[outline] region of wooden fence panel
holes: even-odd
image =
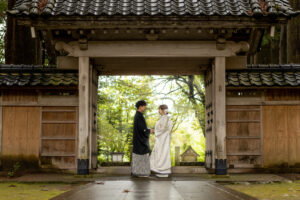
[[[285,164],[293,165],[300,162],[300,112],[300,106],[263,106],[263,117],[264,149],[264,167],[270,167],[278,165]]]
[[[72,123],[67,124],[59,123],[44,123],[46,124],[42,124],[42,130],[43,136],[44,138],[49,137],[66,138],[75,138],[76,136],[76,128],[77,130],[76,124],[70,124]]]
[[[289,150],[289,164],[291,165],[295,165],[295,164],[299,165],[300,163],[300,106],[288,106],[287,108],[288,116],[287,114],[288,119],[287,120],[288,124],[287,126],[288,138],[289,146],[288,144]]]
[[[227,128],[226,126],[227,132],[227,137],[241,136],[247,136],[260,137],[260,123],[256,123],[244,122],[245,123],[239,122],[230,122],[232,123],[227,123]]]
[[[34,155],[38,157],[39,153],[40,131],[40,107],[3,107],[3,124],[2,147],[2,155]]]
[[[227,123],[226,128],[226,135],[227,133],[226,142],[226,147],[228,164],[230,168],[251,168],[261,166],[262,162],[261,155],[262,150],[261,131],[261,106],[249,106],[235,105],[233,106],[227,106],[226,119]]]
[[[72,169],[76,168],[77,142],[77,129],[78,125],[77,108],[75,107],[42,107],[42,121],[41,128],[42,126],[41,139],[41,148],[40,146],[42,164],[44,165],[48,164],[61,169]]]

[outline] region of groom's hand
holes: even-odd
[[[150,133],[154,133],[154,129],[150,129]]]

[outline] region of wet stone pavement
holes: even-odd
[[[210,181],[179,181],[169,180],[163,181],[139,179],[131,179],[129,180],[111,180],[97,181],[81,186],[73,191],[67,192],[59,196],[52,199],[53,200],[253,200],[253,198],[232,190],[230,190],[220,185]]]

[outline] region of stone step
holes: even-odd
[[[172,174],[204,174],[208,173],[208,172],[205,167],[199,166],[176,166],[172,167]],[[112,166],[108,167],[99,167],[95,172],[95,173],[108,174],[128,175],[131,173],[130,166]]]

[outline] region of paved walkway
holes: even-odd
[[[164,181],[152,180],[144,180],[133,179],[129,180],[112,180],[98,181],[81,186],[77,189],[63,194],[51,200],[124,200],[254,200],[254,199],[238,192],[227,189],[222,186],[209,181],[172,181],[168,180]]]
[[[232,174],[228,177],[219,178],[209,174],[174,174],[169,178],[158,178],[152,177],[148,179],[144,179],[132,178],[129,176],[97,174],[93,174],[88,176],[75,176],[71,174],[49,173],[33,173],[14,178],[0,177],[0,182],[12,181],[15,182],[37,182],[84,183],[72,190],[52,199],[55,200],[111,200],[167,200],[223,200],[252,200],[255,199],[227,188],[217,183],[250,182],[257,182],[261,183],[276,182],[284,182],[289,181],[288,177],[279,176],[274,174]]]
[[[19,177],[13,178],[9,178],[5,175],[6,176],[0,176],[0,182],[5,181],[30,182],[62,182],[66,183],[87,182],[93,182],[99,180],[107,181],[112,180],[116,181],[117,180],[121,181],[122,180],[130,180],[130,176],[126,175],[113,175],[97,174],[93,174],[89,176],[75,176],[71,174],[51,173],[34,173],[30,174],[26,174]],[[288,180],[284,177],[273,174],[232,174],[228,177],[216,177],[210,174],[172,174],[171,178],[164,179],[162,180],[175,181],[203,181],[228,182],[284,182]],[[155,180],[161,180],[160,178]]]

